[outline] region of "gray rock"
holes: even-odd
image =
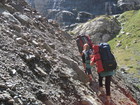
[[[32,21],[29,17],[18,12],[15,12],[14,15],[23,25],[27,25],[32,22]]]
[[[0,88],[4,88],[7,89],[8,88],[5,84],[1,83],[0,84]]]
[[[26,40],[25,40],[20,37],[18,38],[16,38],[17,43],[22,44],[26,44],[27,43]]]
[[[13,70],[10,70],[10,74],[13,75],[15,75],[17,71],[15,69],[11,69]]]
[[[11,105],[14,105],[15,102],[14,99],[10,99],[10,101],[9,99],[7,103]]]
[[[18,102],[18,105],[23,105],[23,103],[21,99],[16,97],[15,99],[14,99],[17,104]]]
[[[84,35],[82,34],[88,35],[90,36],[94,43],[106,42],[110,40],[115,37],[116,34],[119,33],[119,32],[121,28],[119,23],[118,25],[118,21],[114,18],[109,16],[101,16],[96,18],[92,20],[90,20],[90,21],[83,24],[79,24],[78,26],[74,28],[72,32],[76,34],[77,35]]]
[[[77,63],[71,59],[67,57],[63,56],[60,56],[61,60],[68,65],[68,66],[73,68],[73,70],[78,74],[74,75],[74,77],[72,78],[82,81],[84,83],[86,83],[88,80],[86,74],[79,68]]]
[[[45,103],[45,105],[55,105],[51,100],[47,100],[43,103]]]
[[[13,98],[7,93],[2,93],[4,94],[0,94],[0,101],[7,101]]]
[[[8,4],[5,4],[5,8],[12,14],[15,12],[17,12],[17,10],[12,6]]]
[[[140,1],[138,0],[118,0],[118,2],[117,3],[119,8],[124,12],[125,11],[132,10],[140,8]]]
[[[36,68],[36,72],[41,76],[47,76],[47,73],[41,68],[36,65],[35,64]]]
[[[117,43],[116,47],[119,47],[123,45],[121,43]]]
[[[99,103],[97,104],[96,100],[91,96],[87,96],[89,95],[81,97],[84,99],[81,100],[81,104],[83,105],[100,105],[102,103]]]
[[[37,46],[38,45],[40,44],[36,41],[34,40],[33,39],[32,43]]]
[[[85,22],[89,20],[89,19],[93,19],[94,18],[93,14],[87,12],[81,11],[78,13],[78,15],[76,19],[79,21],[77,22]]]
[[[55,20],[59,23],[62,23],[63,21],[63,25],[69,25],[74,22],[75,22],[75,16],[72,12],[68,11],[62,11],[58,13],[57,12]],[[70,17],[70,18],[69,19],[69,17]]]
[[[49,43],[49,46],[54,49],[55,49],[55,45],[53,43]]]
[[[64,72],[59,72],[58,76],[61,78],[69,78],[72,77]]]
[[[48,45],[50,44],[44,43],[43,43],[42,47],[45,48],[48,52],[52,53],[52,48]]]
[[[1,14],[4,16],[7,18],[8,18],[9,21],[15,23],[16,24],[20,24],[20,23],[13,15],[8,12],[5,11]]]
[[[12,24],[14,25],[10,25],[10,28],[18,32],[19,34],[21,31],[21,26],[20,25]]]
[[[125,34],[125,32],[123,31],[119,32],[122,34]]]
[[[26,60],[29,62],[35,58],[36,56],[33,54],[28,54],[30,55],[26,55]]]

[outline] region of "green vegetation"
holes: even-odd
[[[88,21],[88,22],[92,22],[98,20],[98,19],[102,19],[111,20],[112,17],[108,15],[109,16],[105,15],[100,15],[102,16],[99,16]]]
[[[138,11],[133,11],[128,11],[120,15],[120,17],[118,19],[120,22],[122,26],[121,32],[117,35],[118,36],[109,42],[111,44],[113,52],[116,57],[119,64],[119,66],[124,66],[129,68],[128,72],[131,73],[135,74],[135,76],[140,78],[140,75],[138,75],[138,67],[140,71],[140,10]],[[119,44],[121,46],[116,46]]]
[[[75,33],[71,31],[68,31],[68,34],[73,35],[75,35]]]

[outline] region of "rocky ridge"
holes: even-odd
[[[75,43],[71,36],[65,32],[59,29],[58,24],[54,23],[48,23],[48,20],[40,15],[37,11],[31,8],[27,4],[24,0],[20,1],[14,0],[9,0],[9,2],[4,5],[0,3],[0,64],[1,62],[0,68],[1,72],[0,73],[0,104],[7,105],[44,105],[42,104],[49,105],[103,105],[104,101],[103,97],[98,97],[96,93],[97,91],[94,86],[89,87],[87,84],[87,78],[84,72],[80,69],[81,61],[79,57],[78,51],[75,45]],[[122,90],[125,90],[125,92],[130,92],[125,86],[120,88],[114,81],[112,87],[118,88],[118,90],[113,92],[118,92],[118,94],[122,94],[124,96],[120,100],[124,98],[127,99],[120,102],[115,102],[115,97],[112,101],[118,105],[130,103],[132,105],[137,105],[135,101],[132,96],[130,98],[131,93],[126,94],[122,93]],[[97,79],[93,82],[96,83]]]
[[[57,21],[62,26],[68,26],[72,24],[84,22],[88,21],[90,19],[94,18],[95,16],[108,14],[109,15],[122,13],[122,12],[130,10],[135,10],[140,9],[140,1],[138,0],[83,0],[85,1],[79,0],[38,0],[27,0],[29,4],[30,4],[45,16],[49,19],[53,19]]]

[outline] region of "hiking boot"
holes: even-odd
[[[111,100],[110,96],[106,96],[106,100],[105,105],[111,105]]]
[[[89,83],[89,86],[92,86],[93,84],[91,80]]]
[[[105,94],[103,90],[103,87],[100,87],[98,92],[97,95],[100,96],[106,95]]]

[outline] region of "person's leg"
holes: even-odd
[[[98,74],[99,87],[98,96],[103,95],[104,95],[103,86],[103,82],[102,84],[103,79],[104,78],[99,75],[101,74]]]
[[[92,77],[91,68],[86,68],[87,71],[90,84],[91,84],[93,80]]]
[[[89,77],[89,81],[92,82],[93,78],[92,80],[92,75],[90,74],[87,76]]]
[[[111,79],[112,76],[106,76],[105,84],[106,92],[106,97],[108,102],[110,102],[110,95],[111,95],[110,91]]]
[[[98,75],[99,79],[98,77],[99,84],[99,88],[102,87],[103,87],[103,82],[102,84],[103,77],[99,76],[101,75],[99,73]]]

